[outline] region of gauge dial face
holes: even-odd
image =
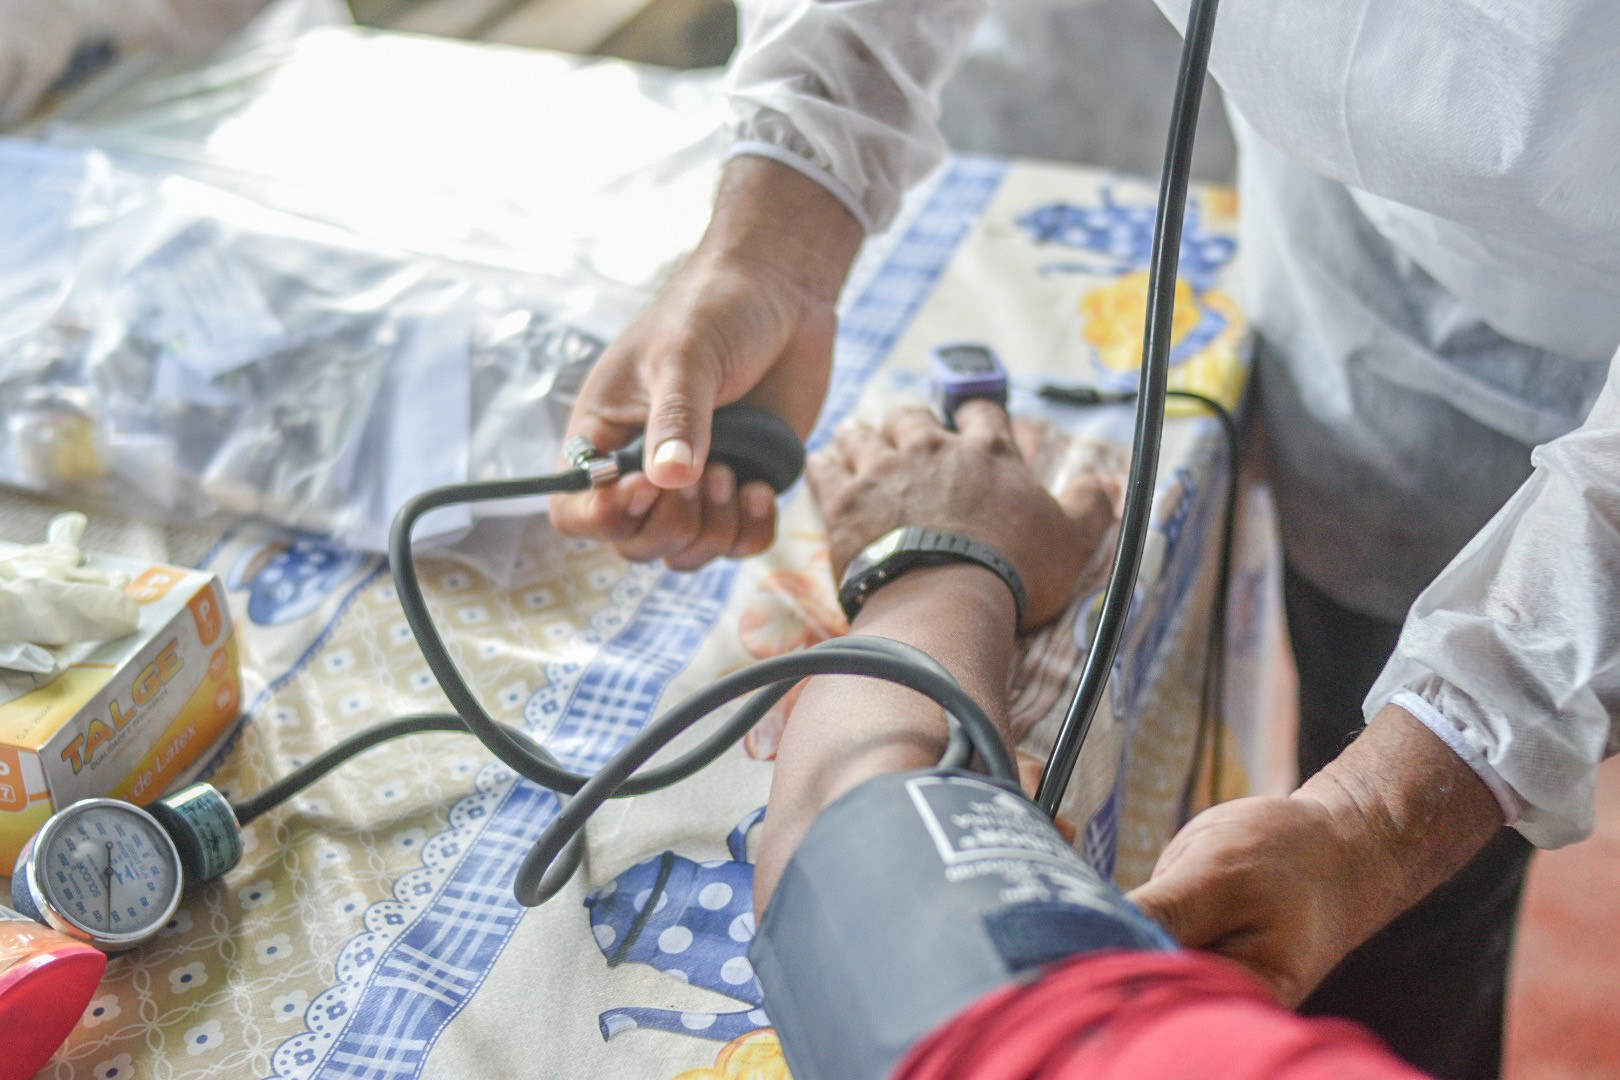
[[[93,936],[114,943],[132,942],[159,928],[174,912],[182,887],[178,858],[172,841],[149,815],[129,804],[111,800],[88,800],[65,809],[40,837],[35,855],[34,880],[43,901],[55,914]]]

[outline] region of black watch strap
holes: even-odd
[[[958,533],[927,527],[904,527],[890,532],[863,550],[850,565],[839,587],[838,599],[847,617],[853,620],[869,596],[879,588],[913,569],[956,562],[976,563],[990,570],[1002,579],[1014,596],[1017,625],[1022,625],[1027,603],[1027,594],[1020,575],[1010,562],[993,548]]]

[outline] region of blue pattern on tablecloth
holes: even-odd
[[[746,816],[727,838],[731,859],[699,862],[667,850],[629,868],[587,896],[592,933],[610,968],[623,963],[645,964],[681,982],[732,998],[749,1008],[722,1013],[642,1007],[615,1007],[600,1014],[599,1025],[604,1040],[627,1031],[644,1028],[727,1042],[771,1023],[763,1009],[763,994],[747,954],[755,933],[752,898],[755,866],[746,859],[747,833],[764,818],[763,806]]]

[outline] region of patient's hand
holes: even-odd
[[[856,420],[841,425],[832,444],[810,460],[806,476],[827,524],[832,573],[837,580],[861,549],[894,529],[911,526],[933,527],[960,533],[994,548],[1015,565],[1029,593],[1023,631],[1037,627],[1059,615],[1070,599],[1079,574],[1112,527],[1113,480],[1089,475],[1075,481],[1055,499],[1040,483],[1021,454],[1006,412],[988,400],[966,402],[955,414],[959,432],[948,432],[930,412],[917,407],[892,411],[878,430]]]

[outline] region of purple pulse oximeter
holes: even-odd
[[[992,349],[982,344],[956,343],[936,347],[930,351],[930,365],[934,394],[934,403],[947,429],[955,430],[954,413],[964,402],[977,398],[990,399],[1005,409],[1008,398],[1008,376],[1005,367]]]

